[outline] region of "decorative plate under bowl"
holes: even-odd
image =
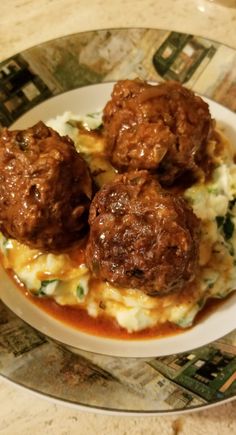
[[[222,305],[222,317],[216,319],[209,328],[202,323],[193,328],[197,332],[190,340],[183,354],[173,354],[181,350],[177,341],[185,334],[178,336],[161,350],[159,346],[152,351],[146,349],[150,344],[146,342],[140,355],[140,343],[135,344],[131,354],[125,352],[126,356],[146,356],[142,359],[120,358],[114,356],[124,354],[124,350],[115,351],[116,345],[110,352],[114,357],[100,355],[104,350],[104,342],[88,348],[98,353],[93,353],[82,350],[75,355],[66,348],[44,336],[42,332],[79,348],[77,331],[71,332],[77,342],[63,339],[66,327],[58,322],[59,337],[52,334],[45,313],[36,311],[29,314],[29,302],[13,287],[7,291],[5,278],[2,270],[1,293],[5,302],[21,317],[42,331],[38,333],[0,304],[0,369],[2,374],[17,383],[48,396],[90,408],[119,412],[175,412],[207,405],[233,398],[236,392],[236,339],[235,332],[208,345],[193,351],[188,351],[227,333],[236,325],[229,323],[232,308],[227,302]],[[30,49],[0,64],[0,125],[12,125],[24,127],[23,122],[30,123],[43,111],[41,118],[46,119],[55,115],[55,102],[58,115],[66,110],[65,101],[75,104],[75,96],[82,98],[83,92],[89,92],[90,101],[86,102],[84,111],[93,99],[91,90],[99,89],[106,94],[110,85],[99,85],[67,92],[83,86],[138,76],[146,80],[155,81],[166,79],[176,79],[198,92],[226,106],[232,110],[236,110],[236,100],[234,91],[236,72],[236,52],[232,49],[198,37],[172,32],[147,29],[118,29],[82,33],[58,39]],[[225,121],[229,128],[229,134],[234,135],[231,119],[235,115],[218,105],[211,103],[216,113],[225,114]],[[172,353],[168,356],[156,357],[157,352],[161,355]],[[88,349],[85,338],[83,348]],[[130,342],[125,350],[129,352]],[[76,112],[74,105],[70,110]],[[62,95],[49,99],[58,94]]]

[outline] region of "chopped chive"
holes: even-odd
[[[219,228],[223,225],[225,218],[224,216],[216,216],[216,220],[218,228]]]
[[[229,202],[229,208],[231,211],[236,203],[236,198],[235,198]]]
[[[229,214],[229,212],[226,216],[225,220],[223,224],[223,230],[225,235],[225,239],[228,240],[232,237],[234,230],[234,223],[233,223]]]
[[[217,224],[218,228],[222,228],[224,233],[225,239],[228,240],[232,237],[234,230],[235,225],[231,219],[231,215],[228,213],[227,212],[226,216],[217,216],[216,219]]]
[[[95,112],[93,113],[91,113],[87,114],[87,116],[94,119],[95,118],[96,119],[98,117],[99,113]]]
[[[56,282],[60,281],[57,279],[54,279],[50,280],[45,280],[41,282],[41,287],[39,289],[37,294],[40,295],[47,295],[46,288],[51,284],[55,282]]]
[[[85,291],[84,293],[84,288],[79,284],[76,289],[76,294],[79,299],[82,300],[84,297]]]

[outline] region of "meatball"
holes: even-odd
[[[177,82],[168,82],[153,86],[139,80],[124,80],[118,82],[114,87],[111,100],[106,104],[103,114],[103,119],[106,142],[106,150],[111,163],[121,172],[137,169],[146,169],[157,173],[159,181],[164,185],[172,185],[182,174],[187,172],[196,178],[201,172],[200,167],[205,158],[206,144],[211,133],[212,121],[208,106],[203,100]]]
[[[112,183],[105,185],[95,196],[91,204],[89,217],[90,229],[90,235],[86,250],[86,257],[87,265],[95,276],[116,286],[139,289],[152,296],[168,294],[173,291],[178,291],[195,277],[198,262],[199,248],[199,220],[182,197],[173,195],[162,189],[156,179],[146,171],[133,171],[122,175],[118,175]]]
[[[33,248],[48,251],[59,251],[68,247],[83,236],[88,228],[88,215],[92,192],[92,181],[85,162],[81,156],[77,153],[73,143],[69,137],[61,137],[54,130],[39,122],[31,128],[21,131],[10,131],[4,128],[0,134],[0,230],[7,237],[13,238]]]

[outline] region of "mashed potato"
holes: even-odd
[[[117,321],[119,325],[123,327],[130,332],[137,331],[168,321],[183,327],[191,326],[197,313],[201,310],[209,298],[224,298],[236,288],[236,166],[233,160],[233,153],[227,140],[221,135],[222,151],[217,158],[217,164],[210,182],[206,183],[199,182],[186,190],[184,196],[191,205],[195,213],[201,220],[200,264],[199,273],[195,281],[179,294],[172,294],[161,298],[149,296],[140,291],[132,289],[118,289],[107,283],[93,281],[85,264],[77,265],[69,253],[57,255],[33,250],[15,240],[7,239],[0,233],[0,248],[2,255],[4,267],[12,269],[17,277],[31,293],[39,297],[51,297],[60,305],[66,305],[79,306],[87,311],[91,317],[96,317],[104,313]],[[84,155],[90,167],[92,172],[96,171],[96,181],[101,185],[114,177],[115,171],[111,166],[102,156],[103,142],[99,135],[89,136],[86,132],[87,128],[96,129],[101,123],[101,114],[91,114],[82,118],[68,112],[61,116],[46,123],[63,135],[68,134],[74,141],[78,150]],[[86,129],[78,129],[82,124]],[[215,143],[208,145],[214,149]]]

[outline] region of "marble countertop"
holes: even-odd
[[[86,0],[10,0],[0,3],[0,61],[22,50],[47,40],[63,35],[86,30],[114,27],[148,27],[174,30],[196,34],[216,40],[236,48],[236,8],[226,8],[206,0],[138,0],[92,0],[89,4]],[[236,420],[236,401],[204,411],[175,416],[130,417],[112,416],[82,412],[57,403],[49,402],[43,398],[34,395],[0,378],[0,434],[6,435],[49,434],[59,434],[63,435],[82,434],[92,435],[96,433],[104,435],[141,434],[147,433],[151,435],[158,434],[167,435],[184,434],[235,434]]]
[[[117,27],[146,27],[176,30],[203,36],[214,39],[226,44],[236,47],[236,9],[223,7],[208,0],[152,0],[118,0],[114,1],[106,0],[92,0],[89,5],[87,0],[42,0],[38,2],[34,0],[10,0],[10,2],[1,2],[0,9],[1,17],[0,40],[1,51],[0,60],[26,48],[44,41],[67,34],[94,29]],[[48,21],[50,16],[50,25]]]

